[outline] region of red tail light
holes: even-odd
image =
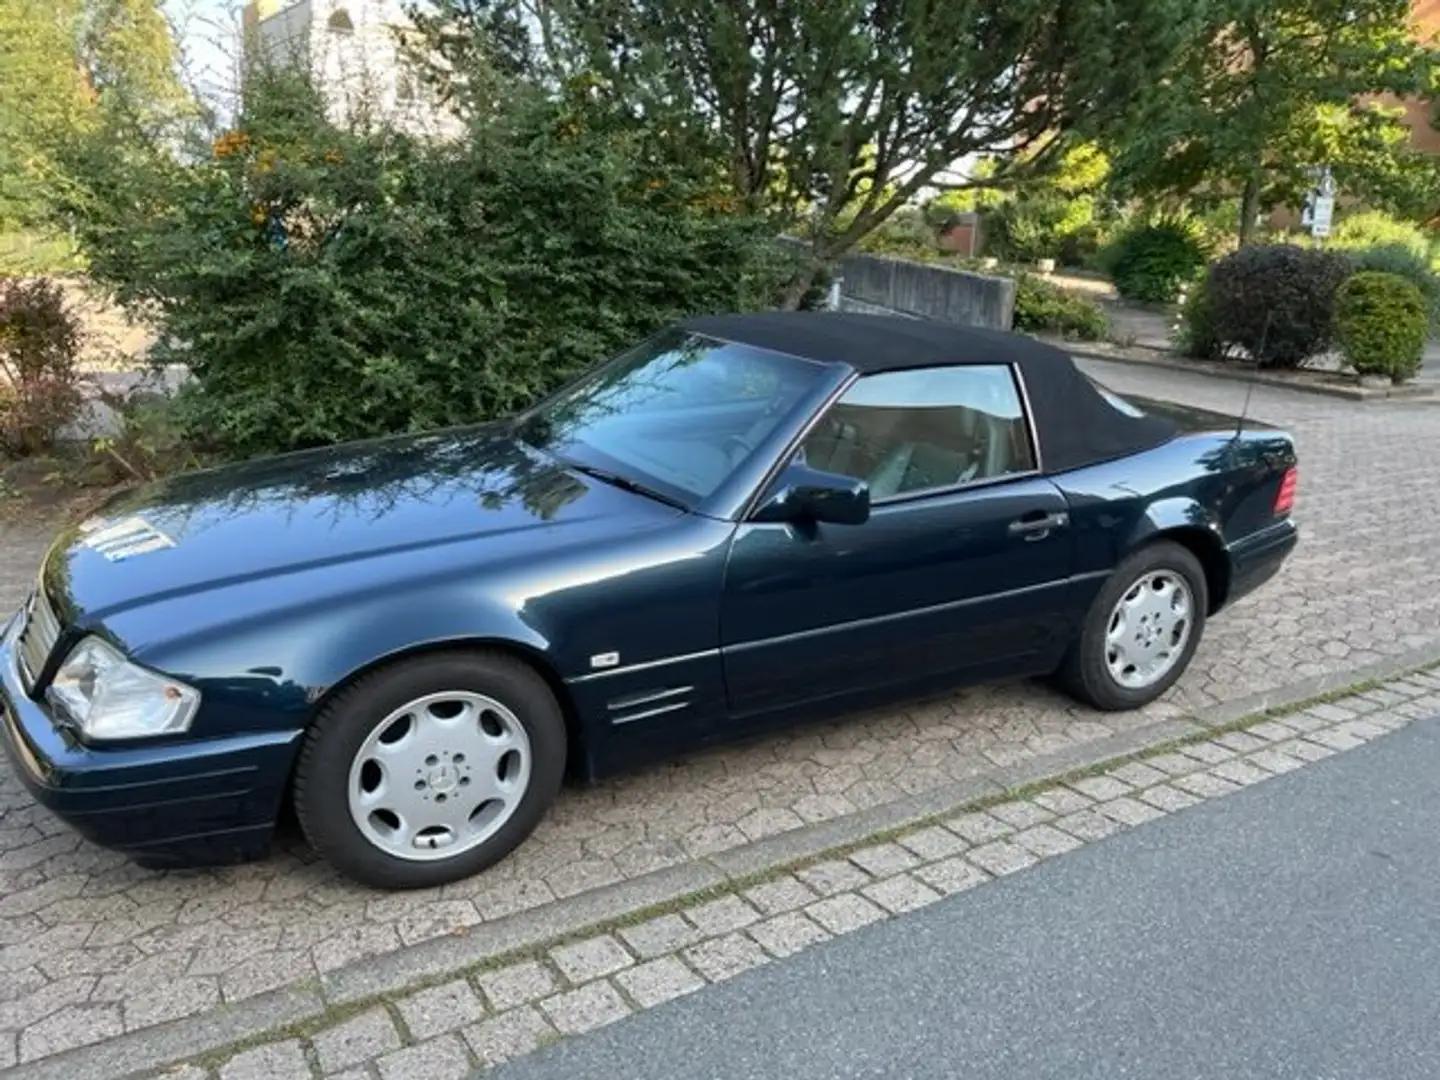
[[[1276,516],[1290,514],[1295,501],[1298,484],[1298,471],[1297,467],[1292,466],[1283,474],[1275,500],[1273,509]]]

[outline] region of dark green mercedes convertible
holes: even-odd
[[[479,872],[518,846],[544,816],[567,774],[583,780],[709,743],[980,680],[1047,676],[1097,710],[1136,709],[1162,694],[1185,672],[1209,618],[1274,575],[1295,545],[1296,450],[1289,435],[1260,424],[1118,396],[1087,378],[1065,353],[1023,337],[898,318],[812,313],[695,318],[647,339],[516,418],[482,425],[308,451],[187,475],[125,493],[60,536],[44,562],[33,594],[0,635],[0,729],[12,766],[36,797],[89,838],[154,867],[220,863],[262,855],[288,806],[317,850],[355,879],[381,887],[432,886]]]

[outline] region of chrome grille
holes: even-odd
[[[21,676],[27,690],[31,689],[57,644],[61,628],[58,620],[42,589],[38,589],[26,605],[24,625],[17,642],[17,653]]]

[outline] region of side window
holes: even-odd
[[[876,500],[1033,471],[1035,464],[1018,388],[1009,366],[963,365],[888,372],[861,377],[818,423],[801,447],[799,458],[812,467],[866,480]]]

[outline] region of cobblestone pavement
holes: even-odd
[[[388,1080],[462,1080],[481,1068],[502,1064],[561,1038],[583,1034],[870,924],[909,912],[1094,842],[1356,747],[1440,711],[1440,676],[1423,672],[1347,698],[1131,760],[1105,772],[1045,787],[1027,797],[984,805],[770,877],[749,887],[715,896],[638,923],[618,925],[538,952],[532,959],[474,972],[310,1026],[300,1037],[281,1038],[234,1053],[221,1052],[151,1076],[151,1080],[236,1080],[243,1078],[336,1076]]]
[[[692,757],[566,794],[547,821],[517,854],[481,877],[442,889],[396,896],[370,893],[341,881],[293,840],[263,863],[204,873],[156,875],[84,843],[30,801],[8,770],[0,769],[0,1068],[201,1012],[382,954],[610,884],[978,775],[1329,671],[1381,661],[1440,641],[1440,547],[1419,510],[1440,500],[1432,447],[1440,444],[1440,407],[1343,401],[1258,388],[1250,411],[1291,429],[1300,444],[1302,545],[1282,578],[1211,625],[1190,674],[1168,698],[1139,714],[1100,717],[1036,687],[988,688]],[[1218,380],[1097,363],[1087,365],[1117,388],[1237,411],[1244,388]],[[51,528],[0,523],[0,606],[13,607],[26,591]]]

